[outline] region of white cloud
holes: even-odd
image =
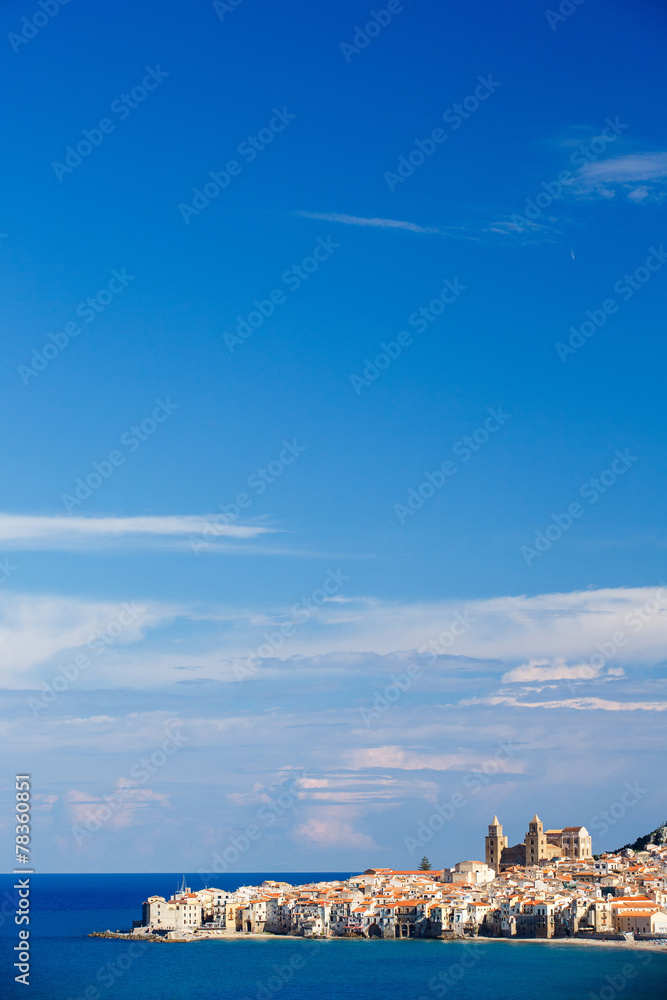
[[[585,664],[566,665],[563,660],[547,663],[540,661],[532,661],[517,667],[502,676],[502,683],[509,683],[556,680],[579,679],[595,679],[601,675],[602,667]]]
[[[372,218],[358,217],[346,214],[334,213],[322,213],[298,211],[297,215],[308,218],[364,227],[385,228],[395,228],[423,234],[437,234],[441,232],[438,228],[421,226],[411,222],[380,218]]]
[[[590,180],[613,183],[620,183],[662,179],[667,177],[667,152],[657,152],[653,153],[638,153],[615,157],[586,164],[580,172],[583,177]]]
[[[469,753],[458,753],[440,754],[418,753],[396,746],[391,745],[356,749],[350,751],[347,757],[347,765],[353,770],[371,768],[411,770],[465,771],[479,767],[488,762],[489,758]],[[520,762],[512,760],[498,760],[495,771],[506,773],[522,773],[523,767]]]
[[[538,708],[551,709],[600,710],[617,712],[621,711],[628,712],[634,711],[661,712],[667,710],[667,702],[661,701],[617,701],[595,697],[586,697],[538,702],[532,702],[522,701],[519,696],[498,695],[485,698],[478,698],[463,700],[460,704],[464,706],[477,705],[503,705],[521,708],[534,709]]]
[[[54,806],[59,800],[59,796],[52,793],[37,793],[32,795],[32,802],[31,809],[44,812],[51,812]]]
[[[256,782],[248,792],[236,792],[228,793],[226,797],[234,806],[249,806],[265,804],[271,802],[271,797],[263,784]]]
[[[509,242],[518,246],[555,242],[562,234],[553,217],[545,216],[541,222],[536,222],[523,217],[520,222],[507,218],[497,217],[484,222],[472,223],[468,228],[469,232],[478,231],[480,239],[493,240],[500,238],[505,243]]]
[[[305,822],[295,827],[292,832],[292,837],[298,841],[302,841],[309,845],[324,848],[341,847],[368,850],[377,847],[372,837],[353,829],[350,823],[330,815],[323,815],[323,818],[311,817]]]
[[[295,214],[305,217],[348,225],[386,229],[400,229],[412,232],[478,242],[495,242],[499,239],[519,245],[523,245],[553,241],[561,233],[554,225],[554,220],[548,217],[539,223],[525,220],[521,226],[507,218],[492,216],[463,219],[458,225],[424,226],[407,221],[379,218],[367,218],[338,213],[320,213],[300,211]]]
[[[368,650],[381,655],[401,650],[426,650],[435,647],[443,653],[492,662],[514,663],[563,660],[570,663],[595,662],[600,655],[598,644],[603,646],[605,658],[619,664],[640,662],[650,664],[662,660],[667,639],[667,588],[648,588],[595,590],[527,596],[521,595],[486,599],[467,602],[453,601],[411,604],[363,603],[356,607],[347,604],[345,618],[338,612],[338,628],[330,627],[326,608],[322,609],[326,632],[322,636],[305,630],[299,635],[298,650],[302,655],[317,655],[328,651]],[[619,632],[623,638],[622,646],[611,639]],[[290,646],[286,655],[297,651]]]
[[[667,193],[664,186],[667,179],[667,152],[653,152],[628,154],[588,163],[581,168],[574,184],[575,193],[589,197],[613,198],[617,195],[623,195],[633,202],[637,203],[661,201]]]
[[[468,602],[450,601],[404,604],[359,597],[342,604],[324,602],[306,622],[295,621],[288,608],[276,607],[259,616],[251,609],[218,606],[180,607],[141,601],[142,612],[98,658],[92,658],[96,669],[82,674],[76,686],[139,687],[171,684],[184,679],[183,663],[197,663],[197,682],[239,683],[234,666],[263,644],[267,625],[292,621],[294,633],[285,638],[273,657],[259,661],[244,683],[283,683],[312,672],[333,677],[362,670],[390,683],[392,672],[403,672],[411,662],[420,661],[435,683],[481,670],[499,680],[504,674],[508,682],[555,679],[606,680],[610,669],[650,667],[662,661],[667,640],[667,588],[622,588],[557,594],[499,597]],[[81,649],[90,656],[89,641],[118,617],[121,604],[0,591],[0,686],[35,688],[55,673],[56,657]],[[172,636],[187,625],[187,658]],[[599,668],[603,663],[607,672],[587,673],[587,667]],[[170,625],[169,637],[156,627]],[[441,655],[433,659],[428,651],[436,648]]]
[[[115,517],[47,516],[0,513],[0,545],[9,550],[93,548],[103,545],[167,543],[175,539],[183,540],[192,535],[209,540],[217,538],[247,540],[275,530],[261,525],[236,525],[221,523],[220,515],[188,515]]]
[[[68,651],[85,648],[89,656],[93,655],[89,646],[102,632],[109,640],[109,648],[139,641],[144,637],[148,629],[173,618],[176,613],[175,608],[151,603],[90,601],[50,595],[35,595],[0,592],[0,684],[13,687],[32,686],[26,671]],[[35,685],[36,675],[32,676],[32,685]]]
[[[92,832],[103,826],[116,830],[131,827],[140,822],[143,812],[149,807],[156,804],[164,808],[169,806],[169,795],[163,794],[121,778],[117,782],[111,796],[105,797],[93,795],[72,788],[65,795],[72,825],[85,828]]]

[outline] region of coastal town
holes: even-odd
[[[136,921],[131,936],[176,941],[258,934],[289,935],[310,938],[335,937],[391,938],[443,938],[490,937],[524,939],[644,940],[667,944],[667,828],[662,828],[658,843],[649,843],[641,850],[626,849],[613,854],[592,855],[591,837],[584,826],[545,830],[537,815],[530,822],[523,841],[511,848],[495,815],[485,839],[485,861],[461,860],[451,868],[404,870],[374,867],[347,879],[298,885],[272,880],[230,891],[209,887],[194,891],[184,884],[169,899],[153,894],[143,904],[142,920]]]

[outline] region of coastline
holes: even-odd
[[[477,936],[471,937],[430,938],[426,937],[410,938],[369,938],[358,936],[307,937],[292,935],[274,934],[265,932],[251,933],[224,931],[191,935],[179,938],[169,938],[152,935],[105,931],[91,932],[86,936],[104,939],[115,939],[148,943],[175,944],[189,944],[205,941],[216,941],[280,940],[300,942],[313,941],[320,943],[327,941],[437,941],[444,944],[455,942],[470,944],[485,944],[498,943],[518,945],[529,944],[537,945],[580,946],[587,947],[596,946],[667,953],[667,940],[643,941],[635,941],[555,937],[551,938],[514,938]]]

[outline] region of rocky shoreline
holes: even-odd
[[[367,940],[440,940],[446,942],[456,941],[474,945],[476,943],[535,944],[616,947],[638,950],[660,950],[667,953],[667,940],[630,940],[602,938],[541,938],[467,937],[388,939],[371,939],[361,936],[304,937],[295,935],[260,933],[243,933],[221,930],[214,932],[205,932],[179,937],[168,937],[160,935],[116,931],[91,932],[86,936],[105,939],[117,939],[135,942],[164,943],[194,943],[198,941],[213,940],[235,941],[242,940],[312,940],[318,942],[325,940],[332,941]]]

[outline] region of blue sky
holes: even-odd
[[[664,338],[666,148],[661,67],[667,26],[659,4],[585,1],[557,20],[541,2],[444,6],[420,0],[374,8],[349,0],[334,4],[164,4],[150,13],[121,0],[116,6],[65,4],[44,25],[40,6],[11,1],[2,10],[5,133],[10,139],[2,220],[2,494],[0,528],[3,730],[10,767],[35,775],[37,868],[54,871],[192,870],[210,865],[283,790],[292,801],[230,869],[339,870],[412,862],[406,838],[467,780],[467,804],[434,837],[427,851],[444,864],[483,850],[483,829],[495,811],[518,840],[535,809],[549,825],[586,823],[598,849],[615,847],[665,820],[660,785],[665,693]],[[645,784],[635,806],[611,825],[599,819],[637,779]],[[140,781],[136,763],[156,752],[166,760]],[[94,831],[104,796],[117,803]]]

